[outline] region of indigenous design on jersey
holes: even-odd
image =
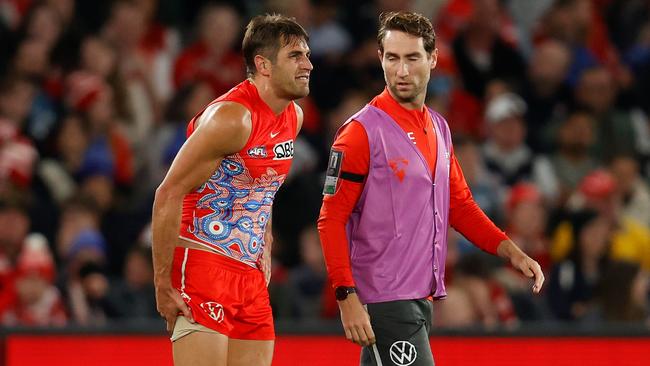
[[[181,233],[181,237],[206,245],[222,254],[254,267],[256,266],[264,245],[264,232],[269,219],[273,200],[276,193],[284,181],[286,175],[278,175],[273,168],[267,167],[266,171],[257,178],[252,178],[241,157],[236,154],[224,158],[217,169],[207,182],[196,191],[200,198],[196,201],[192,223],[187,228],[187,233]]]
[[[264,235],[271,212],[272,203],[275,195],[289,172],[294,152],[294,142],[297,132],[298,122],[295,104],[291,103],[278,115],[261,99],[254,84],[247,79],[205,107],[221,102],[237,103],[250,111],[251,131],[247,142],[238,153],[229,155],[222,159],[212,175],[207,182],[184,197],[180,233],[181,238],[207,247],[220,254],[255,268],[264,250]],[[197,120],[203,113],[204,109],[189,122],[187,130],[188,137],[194,132]]]

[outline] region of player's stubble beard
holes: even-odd
[[[412,81],[413,89],[409,92],[402,92],[398,90],[397,85],[397,78],[392,82],[389,81],[387,77],[386,78],[387,86],[394,98],[400,103],[411,103],[415,102],[418,98],[426,92],[426,87],[428,80],[423,80],[420,82]]]
[[[305,86],[297,81],[296,74],[278,70],[280,72],[272,77],[272,84],[278,96],[284,99],[291,100],[296,100],[307,96],[310,92],[309,85],[309,81]]]

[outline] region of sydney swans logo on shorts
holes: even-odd
[[[273,151],[275,155],[273,160],[282,160],[291,159],[294,154],[294,144],[293,140],[288,140],[277,144],[273,146]]]
[[[391,345],[390,350],[390,357],[393,362],[394,363],[399,366],[406,366],[410,365],[414,363],[417,357],[417,351],[414,345],[407,341],[396,341]]]
[[[224,310],[222,305],[216,302],[205,302],[200,304],[200,306],[210,317],[217,322],[220,323],[224,320]]]

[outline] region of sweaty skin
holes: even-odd
[[[153,237],[153,254],[157,309],[166,322],[168,333],[173,331],[177,316],[181,314],[193,322],[189,309],[171,282],[171,271],[174,248],[178,246],[206,250],[178,237],[181,220],[183,198],[206,182],[224,157],[238,152],[246,145],[252,130],[251,113],[241,104],[230,102],[219,102],[208,107],[196,122],[195,130],[189,137],[174,160],[165,178],[156,191],[153,209],[152,227]],[[250,79],[256,87],[260,97],[277,116],[294,100],[309,95],[309,76],[313,67],[309,59],[310,52],[305,39],[295,39],[280,48],[274,61],[259,54],[255,56],[256,73]],[[251,364],[270,365],[273,351],[273,341],[258,341],[229,339],[225,335],[195,332],[173,343],[175,365],[247,365]],[[269,252],[264,254],[261,265],[268,284],[270,274],[270,249],[272,241],[271,233],[268,229],[265,233]],[[297,130],[302,126],[303,113],[296,104]]]

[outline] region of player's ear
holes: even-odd
[[[438,49],[436,48],[432,51],[431,56],[432,63],[431,66],[431,70],[432,70],[436,67],[437,63],[438,53]]]
[[[382,62],[383,58],[383,54],[382,50],[378,50],[377,52],[380,63]]]
[[[270,76],[271,68],[271,64],[270,60],[261,55],[256,55],[254,59],[255,66],[258,73],[264,76]]]

